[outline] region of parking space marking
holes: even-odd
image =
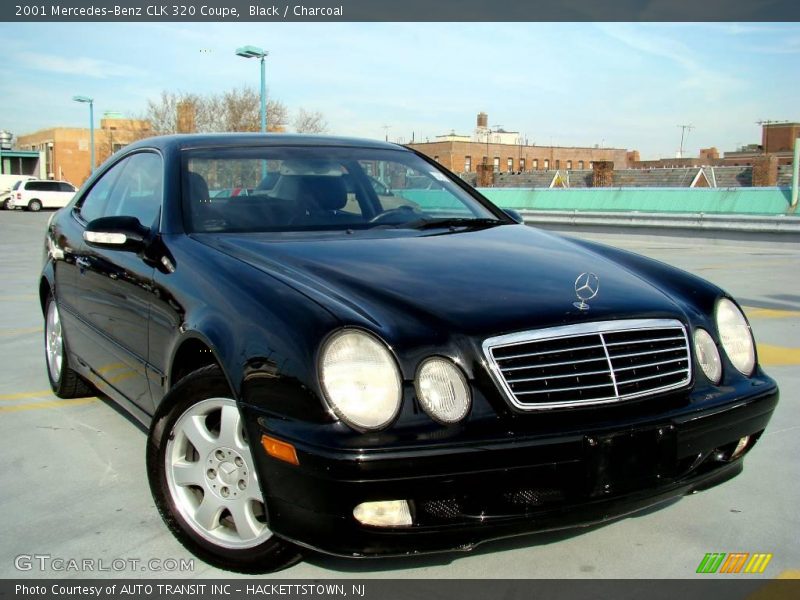
[[[768,344],[758,344],[757,346],[759,363],[764,366],[785,366],[800,365],[800,348],[796,348],[780,346]]]
[[[0,406],[0,414],[5,413],[53,408],[62,408],[92,403],[100,400],[95,397],[88,397],[86,398],[52,400],[39,402],[35,402],[6,406]]]
[[[26,328],[18,328],[0,329],[0,337],[9,337],[18,335],[40,333],[44,330],[42,327],[28,327]]]
[[[39,391],[4,394],[0,395],[0,402],[5,401],[13,401],[34,398],[52,397],[52,391],[48,389]]]
[[[767,318],[771,319],[778,318],[795,318],[800,317],[800,311],[795,310],[777,309],[761,308],[744,306],[743,308],[748,317],[752,319],[761,318]]]
[[[34,294],[23,294],[19,295],[6,295],[0,296],[0,301],[8,301],[25,300],[30,300],[39,298]]]

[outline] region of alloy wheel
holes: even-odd
[[[64,350],[61,322],[59,312],[55,301],[51,301],[48,305],[47,309],[45,339],[46,346],[47,362],[51,378],[54,382],[58,382],[61,376],[63,361],[63,348]]]
[[[199,536],[216,545],[231,549],[245,549],[257,546],[272,535],[266,524],[265,509],[250,449],[246,438],[240,413],[234,400],[227,398],[209,398],[192,405],[176,421],[166,447],[165,458],[166,478],[170,495],[177,509],[187,523]]]

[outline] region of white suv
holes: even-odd
[[[67,182],[46,180],[19,181],[14,187],[8,205],[8,209],[23,208],[35,212],[45,208],[60,208],[66,205],[74,196],[76,189],[73,185]]]

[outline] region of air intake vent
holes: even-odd
[[[687,386],[691,379],[691,361],[686,330],[678,320],[649,319],[597,322],[518,333],[487,339],[483,346],[492,374],[512,405],[522,410],[534,410],[609,403],[640,397]]]

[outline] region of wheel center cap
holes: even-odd
[[[228,484],[232,484],[239,480],[239,469],[233,463],[229,462],[224,462],[219,465],[219,475],[221,480]]]

